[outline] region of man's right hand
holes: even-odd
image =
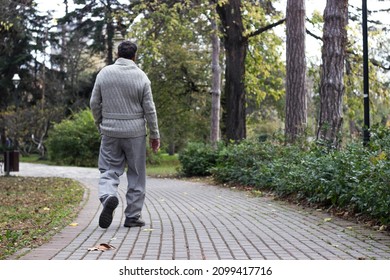
[[[150,146],[152,149],[154,153],[157,153],[160,147],[160,139],[150,139]]]

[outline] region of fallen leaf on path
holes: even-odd
[[[106,250],[116,249],[115,247],[109,244],[105,243],[101,243],[100,245],[95,247],[89,248],[88,247],[88,251],[108,251]]]
[[[252,190],[252,194],[255,196],[259,196],[257,197],[262,196],[263,196],[263,193],[261,191],[257,190]]]
[[[74,227],[78,226],[78,223],[74,222],[68,225]]]
[[[324,222],[329,222],[333,219],[331,218],[326,218],[325,217]]]

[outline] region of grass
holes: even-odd
[[[49,160],[40,158],[40,156],[36,154],[32,154],[30,155],[20,155],[19,159],[21,163],[22,162],[31,163],[36,163],[52,165],[52,164]]]
[[[159,153],[156,159],[153,160],[153,164],[147,164],[147,175],[153,177],[177,177],[180,164],[177,154],[173,155],[169,155],[166,153]],[[53,165],[53,163],[46,159],[42,159],[36,154],[25,156],[20,156],[20,162],[33,163],[45,164],[49,165]]]
[[[154,164],[148,164],[147,167],[147,175],[153,177],[176,177],[178,174],[178,170],[180,166],[180,163],[177,155],[169,155],[165,153],[163,153],[158,155],[158,159],[156,160]]]
[[[1,233],[0,238],[0,259],[6,259],[19,250],[25,248],[34,248],[48,241],[53,235],[72,222],[78,211],[83,197],[84,191],[83,187],[77,182],[70,179],[56,178],[43,178],[3,176],[0,179],[0,229]]]

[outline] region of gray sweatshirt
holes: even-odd
[[[146,122],[149,128],[150,139],[155,139],[160,138],[158,126],[157,115],[151,89],[151,84],[146,74],[131,60],[123,58],[118,58],[114,64],[104,67],[97,76],[90,100],[90,105],[95,122],[102,134],[110,137],[123,138],[127,138],[143,136],[147,134],[146,127]]]

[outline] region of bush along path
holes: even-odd
[[[212,175],[220,183],[235,184],[253,188],[259,191],[270,192],[281,198],[290,200],[296,203],[308,205],[315,208],[331,209],[334,213],[366,223],[382,230],[390,230],[390,134],[387,129],[383,130],[378,129],[378,133],[374,133],[369,147],[363,147],[361,143],[352,143],[340,150],[330,149],[325,146],[316,144],[308,144],[302,148],[298,146],[287,146],[274,142],[244,141],[235,145],[220,145],[216,150],[205,144],[191,143],[179,156],[182,167],[181,172],[186,176],[197,176]]]

